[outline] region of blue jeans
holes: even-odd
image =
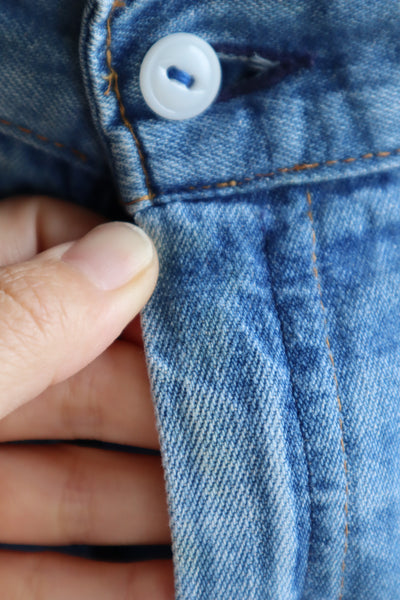
[[[386,0],[357,1],[207,0],[197,3],[186,0],[89,0],[84,11],[66,0],[54,4],[1,3],[5,26],[0,103],[1,195],[23,191],[57,194],[110,215],[116,206],[151,235],[160,255],[160,277],[154,294],[142,313],[143,335],[165,470],[178,600],[389,600],[400,598],[400,184],[400,7]],[[182,30],[205,38],[220,53],[224,80],[219,98],[204,114],[186,121],[170,121],[155,117],[141,96],[137,77],[147,48],[162,37]],[[253,53],[279,65],[261,76],[250,71]],[[25,38],[14,24],[23,24]],[[26,36],[33,41],[28,54]]]

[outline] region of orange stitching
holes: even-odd
[[[139,156],[146,183],[148,194],[128,204],[134,203],[142,199],[148,199],[152,200],[155,196],[151,188],[150,179],[147,169],[143,152],[138,138],[133,129],[132,125],[126,115],[126,111],[120,93],[118,81],[118,74],[112,66],[112,62],[111,41],[112,37],[111,30],[111,21],[113,13],[116,8],[122,8],[126,7],[125,2],[118,0],[114,0],[107,21],[106,55],[106,59],[109,70],[109,74],[105,78],[108,82],[108,87],[104,94],[108,96],[112,88],[114,89],[117,99],[121,117],[123,122],[130,132],[134,140]]]
[[[287,173],[296,172],[309,169],[314,169],[326,166],[331,166],[343,163],[352,163],[361,160],[365,160],[373,158],[379,158],[391,156],[396,154],[400,154],[400,148],[399,148],[389,152],[368,153],[357,158],[350,158],[331,160],[326,161],[322,163],[301,164],[295,165],[291,167],[279,168],[274,172],[264,173],[257,173],[250,177],[244,177],[243,181],[233,180],[225,182],[221,182],[199,186],[190,186],[182,190],[183,192],[187,191],[206,190],[216,188],[231,187],[240,186],[253,181],[257,178],[272,178],[281,173]],[[132,204],[140,201],[142,199],[138,198],[126,204]],[[142,198],[147,199],[147,195]],[[108,79],[111,75],[107,77]]]
[[[342,573],[339,600],[343,598],[344,579],[345,561],[348,548],[348,537],[349,533],[348,520],[348,502],[349,498],[348,475],[348,471],[346,453],[343,435],[342,404],[340,399],[338,382],[336,372],[335,364],[328,335],[328,328],[326,314],[326,310],[323,303],[322,296],[322,290],[319,279],[315,246],[316,238],[314,225],[314,221],[312,213],[312,201],[310,192],[307,190],[307,200],[309,208],[308,213],[308,217],[310,221],[312,230],[313,248],[312,252],[313,268],[314,275],[316,279],[320,298],[320,303],[322,307],[326,334],[326,342],[330,359],[333,369],[333,376],[335,384],[338,408],[339,412],[339,422],[341,433],[341,438],[340,442],[343,456],[343,462],[346,481],[345,490],[346,499],[344,508],[345,516],[345,536],[343,560],[341,565]]]
[[[75,149],[71,149],[72,152],[78,157],[82,160],[84,161],[86,160],[86,156],[80,152],[81,151]]]
[[[23,133],[30,135],[38,139],[43,142],[49,143],[53,145],[58,148],[62,148],[66,150],[75,154],[81,161],[86,162],[88,157],[80,151],[73,148],[67,147],[64,143],[56,142],[51,140],[45,136],[36,133],[32,130],[22,126],[14,124],[7,120],[0,118],[0,123],[7,126],[17,129]]]
[[[231,181],[220,183],[216,183],[217,187],[221,188],[222,187],[233,187],[237,185],[237,182],[235,180],[231,180]]]
[[[295,165],[291,170],[295,171],[299,171],[308,169],[312,169],[316,168],[320,166],[320,163],[310,163],[312,164],[307,164]]]
[[[32,134],[32,130],[31,130],[27,128],[25,128],[21,126],[17,126],[17,127],[21,132],[29,134]]]
[[[126,203],[127,205],[131,205],[142,201],[149,200],[150,200],[154,199],[147,194],[145,195],[133,200]]]

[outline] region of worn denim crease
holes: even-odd
[[[297,420],[302,442],[302,449],[306,460],[307,468],[307,486],[309,498],[311,504],[312,490],[310,481],[311,479],[311,469],[304,436],[302,420],[301,420],[293,388],[293,376],[287,354],[285,335],[282,323],[282,317],[278,309],[275,295],[274,284],[271,287],[271,294],[276,316],[279,326],[280,335],[283,341],[283,347],[285,355],[285,360],[289,375],[291,394],[296,412]],[[261,228],[266,237],[268,234],[263,223],[263,215],[264,211],[261,206],[259,211]],[[306,563],[308,566],[309,560],[310,544],[308,543],[307,548],[304,549],[304,552],[307,557]],[[311,518],[311,514],[309,514],[310,523],[310,527],[312,527]]]

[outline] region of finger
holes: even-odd
[[[76,242],[63,244],[45,251],[29,261],[0,268],[0,393],[0,418],[40,394],[49,386],[64,380],[83,368],[104,351],[146,303],[154,288],[158,273],[158,260],[153,244],[143,231],[131,224],[114,222],[98,226]]]
[[[44,196],[19,196],[0,201],[0,266],[30,259],[38,253],[65,242],[80,238],[93,228],[106,221],[103,217],[84,208],[61,200]],[[129,323],[122,333],[121,338],[143,347],[139,315]]]
[[[84,208],[56,199],[40,196],[21,196],[0,201],[0,262],[1,266],[30,259],[38,253],[59,244],[80,238],[93,228],[104,222],[104,218]]]
[[[0,503],[1,542],[13,544],[45,544],[49,545],[86,544],[162,544],[170,542],[170,534],[163,471],[160,458],[156,456],[130,454],[61,444],[49,447],[6,446],[2,448],[0,455],[0,479],[2,483]]]
[[[50,387],[38,397],[20,407],[0,420],[0,442],[21,440],[58,439],[93,439],[148,448],[159,449],[159,444],[154,411],[144,353],[140,348],[129,342],[117,340],[101,355],[85,368],[65,381]]]
[[[1,551],[0,556],[0,597],[10,600],[30,600],[34,598],[38,600],[70,600],[74,598],[81,600],[110,600],[123,599],[174,600],[173,566],[171,560],[158,560],[128,564],[113,564],[86,560],[47,552],[43,553],[16,553]]]

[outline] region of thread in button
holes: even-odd
[[[167,76],[171,79],[181,83],[189,89],[194,83],[194,77],[188,73],[182,70],[175,66],[172,66],[167,69]]]

